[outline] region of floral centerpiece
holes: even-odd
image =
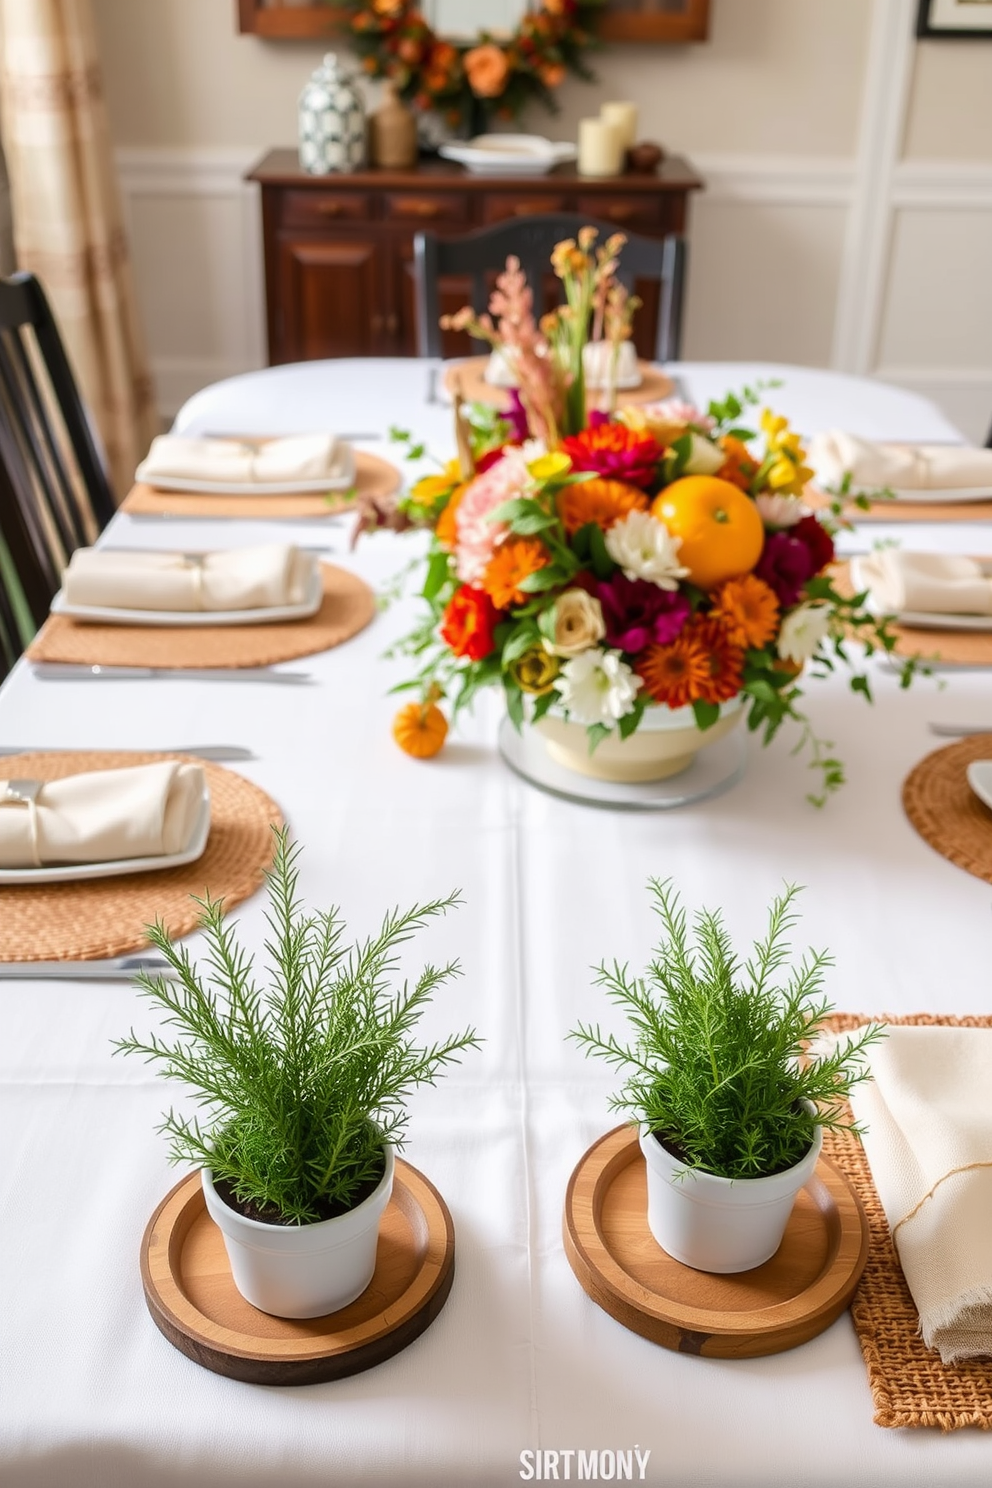
[[[583,55],[595,42],[595,16],[603,0],[546,0],[525,10],[513,34],[482,32],[472,44],[455,43],[435,34],[414,0],[352,0],[351,35],[367,76],[393,80],[402,98],[420,112],[436,111],[449,127],[479,133],[495,120],[510,122],[532,101],[556,112],[554,93],[570,72],[588,81],[592,77]]]
[[[731,707],[768,741],[787,718],[798,723],[820,781],[816,802],[843,782],[843,768],[800,710],[800,673],[825,674],[839,661],[850,665],[852,688],[870,698],[869,681],[845,650],[852,638],[889,654],[896,642],[885,622],[834,585],[832,511],[815,511],[805,498],[811,474],[799,439],[782,417],[764,408],[754,431],[742,423],[747,407],[760,401],[760,388],[699,409],[677,400],[618,409],[609,375],[597,408],[586,395],[582,368],[590,339],[603,364],[614,368],[637,304],[616,278],[622,235],[596,247],[593,228],[556,248],[551,264],[564,286],[564,304],[537,322],[530,290],[514,258],[499,277],[487,316],[464,310],[447,322],[486,340],[513,364],[518,385],[506,414],[478,407],[459,415],[459,459],[417,482],[401,505],[399,521],[433,530],[423,592],[428,614],[401,649],[419,660],[419,675],[409,683],[423,698],[404,712],[413,731],[419,716],[439,743],[438,704],[444,698],[456,713],[485,685],[501,685],[515,725],[557,717],[585,729],[590,752],[608,738],[626,740],[656,719],[655,710],[683,710],[690,726],[705,735]]]

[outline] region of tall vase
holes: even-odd
[[[364,165],[366,150],[366,125],[363,101],[351,78],[341,70],[336,55],[329,52],[304,88],[299,99],[299,155],[301,167],[310,174],[325,174],[358,170]]]

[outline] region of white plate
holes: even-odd
[[[319,566],[313,575],[306,598],[298,604],[226,611],[161,611],[74,605],[67,603],[60,589],[52,601],[51,612],[64,615],[83,622],[156,627],[222,627],[263,624],[308,618],[317,612],[323,600],[323,585]]]
[[[992,811],[992,760],[977,760],[970,763],[967,768],[967,780],[971,789],[988,808]]]
[[[949,613],[904,611],[896,614],[895,618],[898,623],[909,628],[956,631],[983,632],[992,632],[992,615],[953,614]]]
[[[992,499],[992,487],[983,487],[935,488],[926,490],[910,489],[893,489],[893,497],[897,502],[909,504],[950,504],[984,502]],[[883,498],[878,504],[884,507],[887,498]]]
[[[548,173],[555,165],[576,159],[578,151],[574,144],[552,142],[539,136],[515,134],[480,136],[465,143],[452,142],[441,146],[439,153],[442,157],[463,164],[470,173],[482,175],[542,175]]]
[[[319,494],[324,492],[347,490],[354,484],[355,476],[354,454],[349,446],[342,446],[338,473],[318,479],[299,479],[284,481],[252,482],[218,482],[200,478],[193,479],[155,475],[148,479],[145,474],[145,463],[140,464],[135,471],[135,481],[145,482],[156,490],[188,494],[245,496],[256,497],[297,494]]]
[[[169,869],[196,861],[204,852],[210,831],[210,801],[209,790],[206,784],[188,844],[177,853],[139,858],[124,859],[88,864],[73,864],[35,868],[0,869],[0,885],[20,885],[82,881],[127,874]]]

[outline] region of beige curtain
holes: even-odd
[[[9,172],[18,266],[38,274],[50,299],[82,391],[102,437],[113,484],[120,497],[130,488],[135,468],[157,430],[150,377],[138,320],[102,89],[90,0],[0,0],[0,105],[4,148]]]

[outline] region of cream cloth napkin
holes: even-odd
[[[964,556],[908,552],[884,549],[851,560],[851,577],[858,591],[867,589],[880,609],[897,614],[904,611],[983,615],[992,614],[992,580],[985,576],[978,560]]]
[[[341,476],[350,453],[331,433],[276,438],[261,442],[216,438],[196,438],[173,435],[158,436],[153,440],[148,454],[136,473],[139,479],[154,485],[156,477],[222,483],[283,483],[293,480],[333,479]]]
[[[180,611],[214,611],[256,609],[302,603],[312,591],[318,559],[290,545],[268,544],[198,555],[156,552],[128,553],[94,549],[77,549],[63,575],[63,598],[72,605],[141,610]]]
[[[189,843],[205,789],[204,771],[199,765],[168,760],[120,769],[86,772],[44,784],[33,802],[4,799],[9,781],[0,779],[0,868],[20,868],[62,863],[89,863],[177,853]]]
[[[856,1117],[867,1129],[863,1144],[908,1286],[920,1315],[921,1332],[926,1345],[939,1351],[943,1363],[992,1354],[992,1029],[906,1026],[888,1026],[886,1038],[868,1051],[873,1080],[854,1088],[851,1104]]]
[[[934,490],[958,488],[992,488],[992,450],[948,445],[879,444],[838,430],[831,430],[814,436],[809,445],[808,459],[818,479],[824,484],[838,485],[849,471],[854,489]]]

